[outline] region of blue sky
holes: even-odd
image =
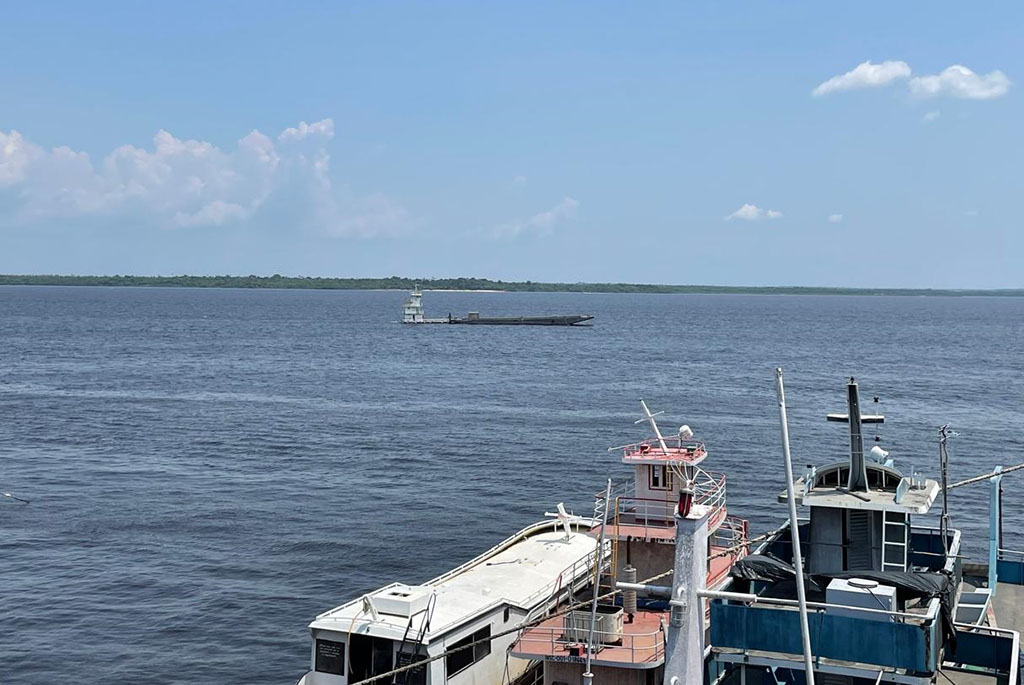
[[[350,276],[477,276],[521,280],[950,287],[1024,287],[1023,4],[859,3],[305,3],[54,3],[7,5],[0,51],[0,273],[271,274]]]

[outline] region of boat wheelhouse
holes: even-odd
[[[319,615],[309,626],[312,639],[311,669],[300,681],[300,685],[348,685],[421,661],[427,661],[422,668],[413,668],[382,681],[391,685],[493,685],[518,676],[530,665],[527,661],[505,657],[515,634],[501,635],[523,622],[559,605],[592,582],[593,569],[598,560],[598,540],[588,531],[593,521],[567,516],[559,505],[560,515],[556,521],[543,521],[521,531],[466,564],[421,585],[393,583]]]
[[[403,305],[403,323],[422,323],[424,319],[422,303],[422,293],[417,286],[411,291],[409,296]]]
[[[727,514],[726,475],[701,468],[708,455],[705,443],[695,437],[689,425],[682,425],[675,436],[664,437],[654,418],[664,412],[652,413],[641,399],[643,417],[636,423],[649,422],[653,434],[652,438],[610,449],[621,453],[621,462],[633,470],[632,477],[615,484],[612,489],[607,534],[612,543],[615,578],[629,582],[653,576],[672,568],[676,533],[675,513],[683,492],[692,493],[693,504],[709,507],[708,588],[715,588],[728,581],[728,572],[733,562],[745,554],[748,529],[747,521]],[[600,502],[605,492],[596,494]]]
[[[674,567],[679,503],[689,499],[689,506],[707,511],[706,587],[722,589],[730,584],[729,568],[747,552],[747,522],[727,515],[725,476],[700,468],[708,453],[704,442],[695,438],[689,426],[682,426],[675,436],[663,437],[653,414],[642,399],[643,416],[637,423],[650,423],[652,438],[610,449],[621,454],[621,461],[633,471],[632,477],[597,495],[595,519],[607,522],[591,532],[611,539],[612,571],[606,585],[599,584],[595,591],[603,595],[623,583],[644,583],[667,576]],[[563,685],[579,683],[588,664],[595,681],[620,685],[652,685],[663,680],[670,612],[667,600],[639,598],[636,590],[625,590],[619,604],[598,604],[595,613],[586,607],[550,618],[534,626],[526,627],[509,651],[514,656],[543,662],[543,685]]]

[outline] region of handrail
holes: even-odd
[[[594,565],[594,555],[589,553],[585,556],[579,558],[561,571],[556,579],[536,591],[523,600],[522,605],[528,605],[538,597],[552,592],[556,586],[567,581],[573,582],[580,577],[588,577]],[[601,557],[601,565],[602,569],[606,567],[609,560],[611,548],[610,542],[606,542]],[[578,567],[582,565],[582,570]]]
[[[1017,631],[989,626],[954,622],[953,624],[954,628],[966,632],[979,633],[986,633],[998,636],[1011,638],[1010,662],[1008,670],[1009,681],[1007,685],[1017,685],[1021,674],[1019,658],[1020,656],[1020,633]]]
[[[879,614],[906,619],[912,619],[915,624],[919,623],[923,625],[936,619],[938,613],[940,602],[939,598],[934,598],[929,602],[927,614],[916,614],[863,607],[852,607],[848,605],[807,601],[806,606],[822,610],[831,609]],[[698,592],[701,596],[712,599],[741,602],[749,606],[750,604],[776,605],[787,608],[794,608],[798,606],[797,600],[791,600],[765,597],[754,594],[706,590]]]
[[[661,451],[656,438],[653,438],[632,443],[609,448],[608,451],[622,450],[624,458],[639,456],[654,458],[666,456]],[[707,454],[705,442],[697,440],[681,440],[677,437],[665,437],[666,446],[672,449],[689,452],[695,457]],[[647,451],[641,450],[644,446],[649,447]]]
[[[612,640],[595,639],[595,647],[600,646],[600,650],[595,650],[596,654],[604,650],[629,650],[631,663],[638,663],[656,660],[664,656],[664,640],[657,638],[664,631],[660,628],[650,632],[638,633],[624,632],[620,634],[603,631],[595,631],[595,638],[606,637]],[[524,630],[516,644],[524,646],[528,643],[546,645],[553,656],[558,650],[566,650],[571,646],[583,645],[584,640],[566,640],[564,626],[537,626]],[[636,646],[636,638],[654,638],[651,645]],[[520,650],[513,647],[512,651],[530,652],[525,649]],[[620,640],[622,644],[612,644]],[[638,653],[642,658],[638,659]]]
[[[441,575],[422,583],[421,586],[435,586],[452,578],[471,568],[480,564],[521,540],[557,527],[559,523],[557,519],[547,519],[532,524],[511,535],[481,554]],[[365,597],[381,591],[404,585],[399,582],[395,582],[367,593],[361,594],[344,603],[317,615],[316,620],[324,620],[338,618],[330,615],[357,604]],[[588,519],[578,517],[571,525],[576,525],[578,529],[585,525]],[[588,552],[582,559],[592,558],[592,554]],[[598,522],[590,518],[591,527]],[[500,603],[505,600],[497,600],[494,604]],[[352,620],[350,617],[344,620]],[[488,609],[493,605],[488,605]]]

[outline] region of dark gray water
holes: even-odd
[[[844,411],[844,377],[857,374],[865,397],[878,393],[887,421],[880,434],[899,462],[936,472],[936,427],[947,421],[962,433],[952,444],[955,480],[1024,459],[1024,299],[427,293],[427,313],[593,313],[594,328],[402,326],[395,323],[405,293],[4,287],[0,289],[0,487],[33,502],[0,505],[0,680],[5,683],[293,683],[307,665],[307,622],[316,614],[389,580],[421,581],[467,559],[562,502],[586,512],[606,476],[625,474],[606,448],[642,437],[634,425],[640,396],[667,413],[667,430],[686,422],[709,444],[709,468],[728,473],[730,507],[759,533],[785,516],[774,497],[783,486],[772,369],[785,367],[796,462],[821,462],[844,451],[844,426],[824,422],[826,411]],[[966,530],[970,552],[983,553],[987,531],[986,485],[956,491],[954,523]],[[1024,521],[1020,490],[1007,488],[1008,521]],[[1008,545],[1024,548],[1024,540],[1016,523],[1007,526]]]

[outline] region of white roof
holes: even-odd
[[[925,479],[923,488],[909,488],[898,504],[895,499],[895,492],[891,489],[876,489],[866,492],[851,492],[842,487],[829,487],[817,486],[811,489],[807,494],[803,494],[803,476],[794,483],[795,496],[797,504],[830,508],[858,509],[880,511],[901,512],[907,514],[927,514],[939,492],[939,484],[933,480]],[[788,500],[787,491],[783,491],[778,496],[780,503]]]
[[[375,621],[365,608],[362,596],[319,616],[310,624],[310,628],[376,635],[401,640],[410,618],[380,611],[396,588],[411,595],[415,602],[425,593],[436,593],[436,602],[425,642],[474,618],[494,606],[507,604],[527,610],[546,600],[559,583],[563,586],[588,572],[598,543],[595,538],[584,532],[572,533],[567,540],[564,531],[553,532],[549,530],[526,538],[496,553],[492,550],[466,564],[461,571],[440,576],[420,586],[409,587],[394,583],[369,594],[369,598],[382,597],[384,602],[373,602],[379,615]],[[421,612],[413,620],[413,640],[421,624]],[[560,579],[563,572],[575,566]]]

